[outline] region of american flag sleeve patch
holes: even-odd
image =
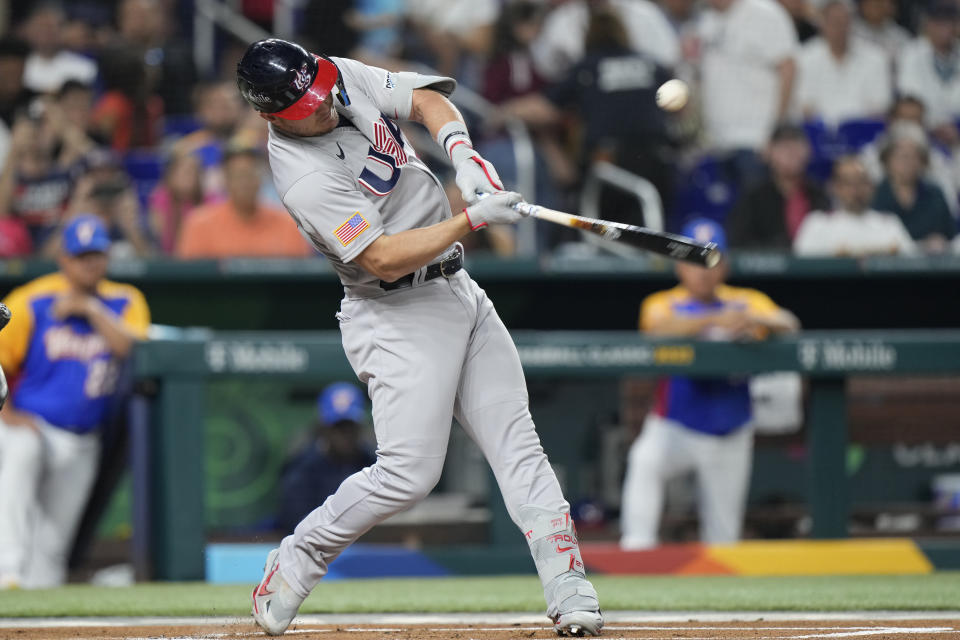
[[[355,214],[339,226],[333,232],[342,245],[346,246],[351,242],[365,230],[370,227],[368,223],[358,211]]]

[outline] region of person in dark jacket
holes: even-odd
[[[774,131],[766,152],[769,175],[752,186],[741,196],[725,222],[730,244],[734,249],[772,250],[789,251],[796,233],[805,217],[811,210],[829,210],[829,201],[823,188],[805,175],[811,154],[810,145],[803,130],[796,125],[779,125]]]
[[[941,189],[924,178],[929,161],[930,151],[925,133],[915,123],[901,122],[891,127],[882,145],[880,155],[885,175],[874,196],[872,207],[878,211],[893,212],[899,216],[907,230],[924,252],[939,253],[948,250],[950,242],[956,234],[957,226]]]
[[[374,463],[376,459],[374,452],[362,439],[362,430],[368,418],[364,394],[354,385],[344,381],[327,386],[318,398],[318,422],[306,444],[295,451],[285,463],[281,473],[281,502],[276,526],[285,531],[290,531],[309,513],[335,492],[345,478]]]

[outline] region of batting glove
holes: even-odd
[[[503,184],[493,165],[484,159],[473,149],[471,140],[464,125],[458,121],[452,121],[443,126],[438,133],[437,140],[443,146],[456,170],[456,182],[466,202],[473,204],[478,201],[478,194],[495,193],[503,190]]]
[[[527,215],[520,212],[512,207],[523,200],[519,193],[502,191],[485,197],[478,202],[464,209],[470,228],[475,231],[490,224],[513,224]]]

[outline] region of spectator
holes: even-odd
[[[8,159],[0,176],[0,217],[9,216],[18,219],[27,227],[33,248],[39,252],[53,237],[53,232],[58,226],[69,204],[74,184],[83,171],[83,156],[93,148],[93,143],[84,133],[65,118],[59,105],[49,98],[35,98],[28,111],[17,120],[14,126]]]
[[[26,110],[35,93],[25,87],[23,82],[24,70],[30,47],[25,43],[19,40],[11,38],[2,38],[0,42],[0,122],[0,129],[8,139],[17,114]],[[6,158],[6,147],[0,157]]]
[[[910,32],[895,21],[896,13],[896,3],[892,0],[859,0],[859,16],[854,20],[853,31],[854,38],[873,44],[883,50],[891,63],[895,62],[903,50],[910,42],[912,38]]]
[[[204,174],[200,160],[192,153],[175,152],[171,156],[164,172],[163,180],[151,193],[149,199],[149,213],[152,232],[162,252],[169,255],[173,253],[184,222],[196,207],[215,202],[220,198],[213,195],[204,195],[203,182]]]
[[[742,187],[757,177],[761,169],[757,153],[767,142],[777,122],[786,116],[791,103],[796,70],[797,35],[788,14],[778,3],[767,0],[709,0],[710,10],[704,14],[699,31],[701,46],[701,94],[704,123],[709,146],[726,154],[731,176],[737,186]]]
[[[258,199],[261,180],[261,154],[252,148],[228,148],[223,161],[226,181],[227,201],[205,205],[196,209],[184,223],[177,243],[176,256],[187,259],[238,257],[300,257],[312,255],[312,251],[298,231],[296,225],[285,211],[263,205]]]
[[[56,93],[65,81],[73,79],[85,84],[92,84],[97,77],[97,65],[92,59],[62,49],[62,33],[66,15],[58,2],[43,2],[36,7],[28,18],[24,26],[23,33],[32,50],[26,61],[24,73],[24,86],[38,93]]]
[[[451,75],[461,66],[463,56],[483,56],[489,49],[494,25],[501,9],[501,3],[497,0],[405,0],[408,19],[416,34],[428,50],[428,55],[441,75]]]
[[[65,582],[68,552],[95,478],[99,454],[98,428],[103,424],[113,398],[120,362],[129,355],[135,341],[146,338],[150,315],[142,294],[134,287],[105,280],[109,242],[106,228],[93,216],[74,218],[63,232],[58,272],[36,279],[12,291],[5,300],[13,315],[0,343],[0,365],[19,380],[6,406],[0,412],[0,567],[0,587],[49,588]]]
[[[793,22],[798,38],[801,43],[805,43],[812,38],[818,35],[818,29],[814,21],[812,20],[814,12],[807,0],[779,0],[780,3],[790,16]]]
[[[86,159],[86,173],[78,179],[70,207],[73,214],[95,214],[106,227],[112,240],[111,257],[123,258],[138,257],[147,257],[154,252],[140,213],[140,205],[135,188],[115,154],[103,149],[89,154]],[[48,253],[56,249],[48,247]]]
[[[174,142],[174,154],[195,154],[202,164],[204,193],[211,197],[220,195],[224,192],[221,162],[224,149],[239,132],[250,112],[239,96],[235,83],[228,82],[199,83],[194,91],[194,112],[200,125],[199,129]],[[257,127],[262,127],[264,122],[256,117]]]
[[[928,134],[924,131],[928,141],[929,163],[925,176],[928,181],[936,185],[941,189],[953,216],[957,218],[960,207],[960,146],[956,146],[952,149],[939,144],[933,144]],[[925,122],[925,105],[915,96],[900,96],[894,102],[888,114],[886,126],[888,131],[898,126],[901,122],[912,123],[922,129]],[[881,182],[885,173],[880,157],[880,151],[885,139],[884,135],[861,148],[860,156],[874,184]]]
[[[163,110],[162,99],[152,95],[148,76],[143,62],[134,51],[124,46],[107,48],[101,56],[102,79],[105,91],[95,106],[92,121],[93,130],[99,139],[106,140],[114,150],[122,152],[137,148],[151,148],[159,142]]]
[[[812,210],[824,210],[829,206],[826,195],[817,183],[808,178],[806,171],[811,155],[810,146],[803,129],[792,125],[780,125],[774,132],[766,152],[769,176],[752,187],[741,196],[729,215],[726,223],[732,246],[739,249],[768,249],[789,250],[796,234],[805,216]]]
[[[358,58],[379,66],[390,65],[399,57],[402,51],[403,37],[404,0],[356,0],[351,11],[347,13],[346,19],[359,34],[359,42],[356,52]]]
[[[870,208],[874,187],[865,167],[860,160],[852,156],[838,158],[834,165],[830,188],[834,203],[833,211],[813,211],[805,218],[798,231],[794,243],[794,253],[804,256],[844,256],[861,257],[874,254],[910,254],[916,251],[915,244],[898,216],[894,214],[876,211]]]
[[[925,252],[938,253],[947,249],[948,243],[956,234],[956,224],[940,189],[923,178],[928,166],[930,151],[925,134],[921,128],[911,123],[901,123],[890,131],[881,150],[881,160],[885,170],[885,177],[878,188],[873,201],[873,208],[880,211],[891,211],[899,216],[912,237]]]
[[[78,81],[68,79],[60,88],[56,95],[56,101],[63,117],[69,124],[77,130],[88,134],[90,129],[94,98],[93,88]]]
[[[933,130],[934,137],[951,146],[957,143],[959,138],[954,121],[960,114],[960,50],[957,39],[957,28],[960,11],[955,2],[948,0],[933,0],[924,13],[923,34],[904,49],[897,63],[897,88],[900,94],[917,96],[927,107],[926,120],[927,128]]]
[[[505,6],[495,25],[492,42],[484,71],[483,96],[493,104],[501,104],[507,100],[541,90],[547,83],[536,69],[530,51],[530,45],[541,31],[543,19],[543,9],[538,3],[526,0],[515,0]]]
[[[568,71],[564,78],[541,94],[532,94],[504,105],[504,111],[533,124],[558,123],[565,108],[575,113],[582,123],[580,149],[581,165],[588,167],[595,161],[607,161],[648,179],[657,187],[663,201],[670,201],[672,181],[672,151],[663,113],[655,104],[656,89],[670,77],[670,73],[652,58],[629,49],[625,28],[617,13],[611,10],[597,9],[591,13],[587,36],[585,57]],[[622,220],[636,201],[628,199],[626,204],[618,200],[615,205],[607,202],[604,214]]]
[[[354,384],[339,381],[326,387],[317,400],[318,420],[306,439],[285,461],[280,477],[281,497],[277,525],[280,530],[291,531],[308,514],[335,492],[345,478],[375,463],[377,457],[361,437],[367,422],[367,411],[364,395]]]
[[[189,114],[192,108],[190,97],[197,75],[193,60],[193,51],[190,43],[174,37],[170,25],[168,3],[158,0],[123,0],[118,4],[117,25],[120,37],[129,49],[129,53],[142,61],[147,85],[153,95],[157,96],[166,114]]]
[[[845,121],[857,119],[882,118],[889,106],[892,94],[889,62],[882,51],[871,44],[851,37],[853,7],[850,0],[827,0],[821,12],[822,35],[804,45],[798,57],[797,103],[804,118],[810,120],[820,120],[830,127],[835,127]]]
[[[701,541],[708,544],[736,543],[740,536],[752,463],[753,436],[751,404],[747,378],[703,380],[674,375],[658,382],[653,410],[646,417],[642,432],[629,449],[623,492],[621,520],[621,546],[626,549],[655,547],[664,500],[665,483],[671,478],[694,472],[698,486]],[[680,286],[650,295],[643,301],[640,313],[640,331],[653,336],[674,336],[729,340],[760,340],[772,334],[794,332],[800,327],[796,318],[757,290],[731,287],[724,283],[729,265],[724,261],[714,270],[679,262],[675,267]],[[684,234],[725,247],[724,230],[714,221],[698,218],[684,227]]]
[[[569,0],[561,3],[548,14],[541,33],[532,45],[531,50],[539,73],[549,80],[556,80],[566,75],[571,67],[583,57],[585,50],[585,41],[589,22],[591,1],[586,0]],[[662,11],[651,0],[611,0],[598,3],[599,8],[608,7],[619,16],[626,29],[629,47],[635,52],[641,52],[652,58],[660,65],[672,68],[680,62],[680,46],[676,33]]]
[[[659,6],[677,36],[681,41],[687,30],[691,28],[697,18],[698,12],[697,2],[694,0],[660,0]]]

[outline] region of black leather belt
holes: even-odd
[[[441,261],[427,266],[423,281],[428,281],[441,276],[448,278],[452,276],[462,269],[463,263],[463,255],[460,250],[456,250]],[[392,282],[388,282],[380,281],[379,286],[384,290],[388,291],[410,287],[413,285],[415,274],[410,273]]]

